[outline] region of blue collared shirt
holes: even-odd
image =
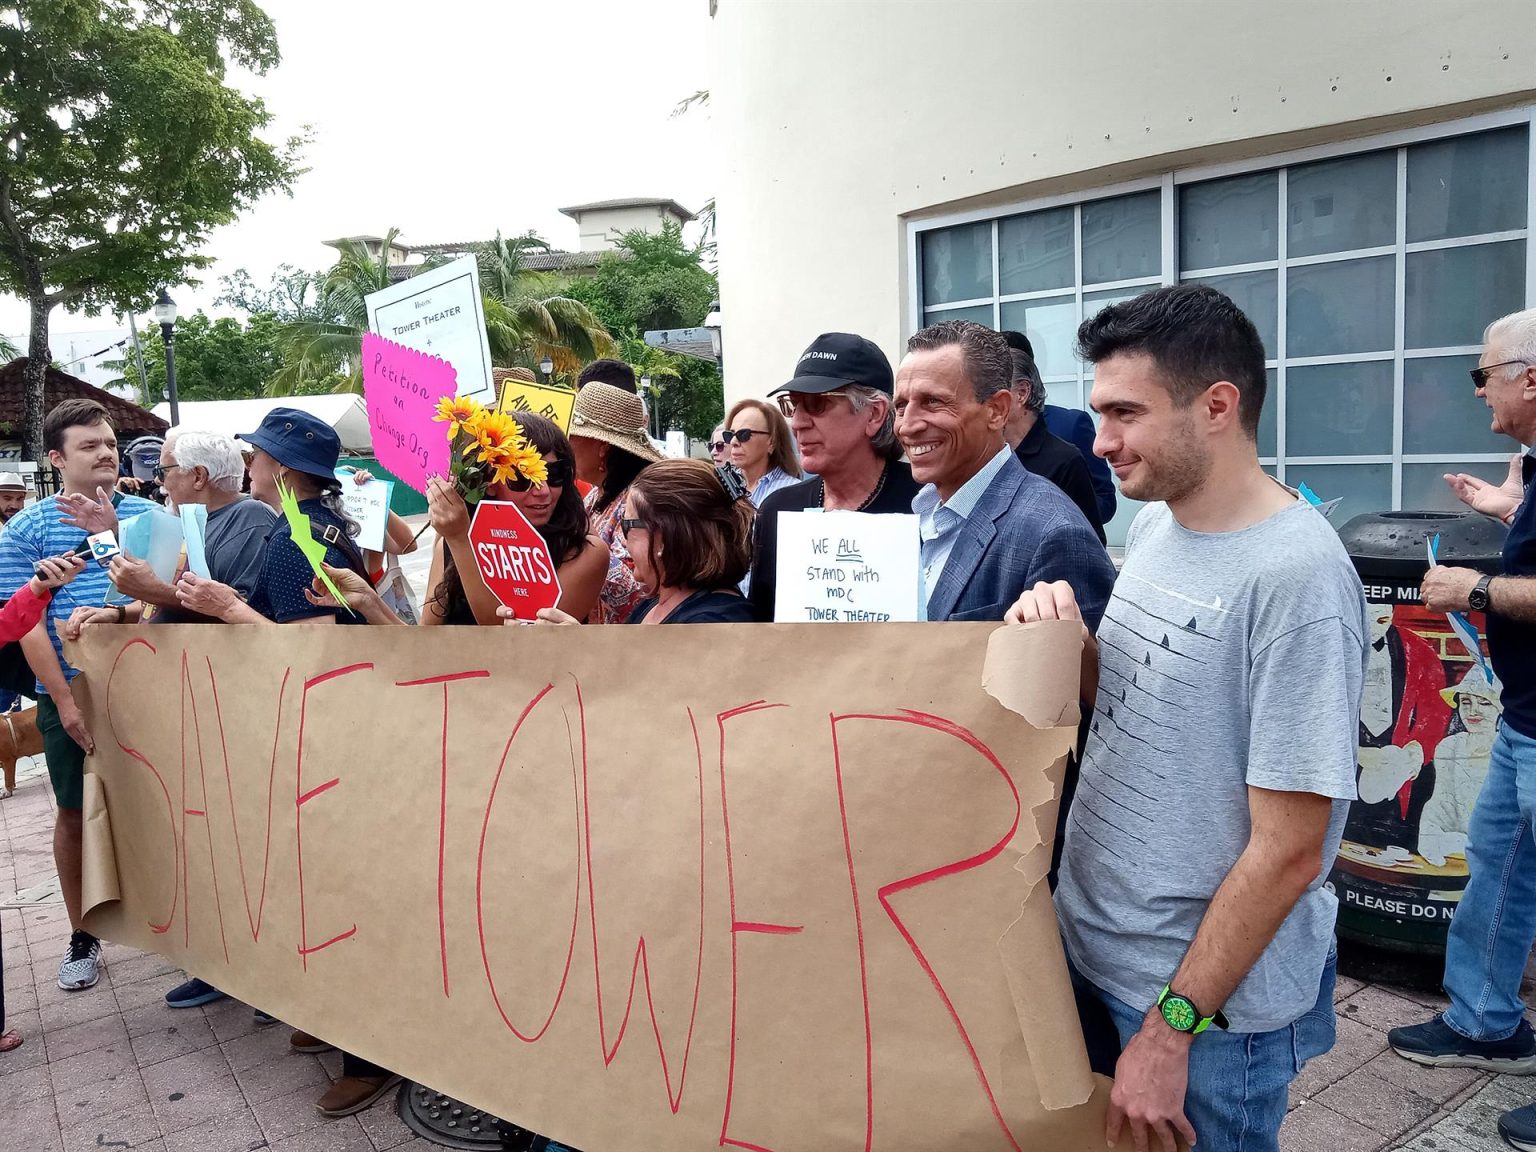
[[[754,508],[759,507],[767,496],[778,489],[800,482],[798,478],[789,475],[782,468],[774,467],[764,474],[752,488],[749,497]]]
[[[930,591],[937,586],[961,529],[983,495],[1013,453],[1006,444],[946,501],[942,501],[934,484],[925,485],[913,499],[912,508],[919,517],[921,552],[920,618],[925,618]]]

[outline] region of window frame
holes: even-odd
[[[1405,349],[1407,256],[1415,253],[1515,240],[1525,241],[1524,307],[1536,306],[1536,106],[1524,106],[1235,161],[1179,168],[1154,176],[946,214],[908,218],[904,221],[909,292],[904,311],[904,339],[927,323],[926,316],[952,310],[991,306],[994,326],[1000,330],[1002,305],[1017,301],[1072,300],[1080,317],[1084,296],[1120,288],[1172,285],[1186,277],[1202,279],[1245,272],[1274,271],[1277,278],[1276,356],[1265,364],[1275,375],[1275,455],[1260,458],[1283,482],[1287,466],[1339,464],[1391,464],[1393,509],[1401,506],[1404,464],[1494,463],[1508,460],[1509,453],[1403,453],[1405,360],[1480,354],[1481,345]],[[1525,228],[1428,241],[1407,242],[1407,149],[1411,146],[1520,125],[1527,129],[1527,204]],[[1382,151],[1396,151],[1395,235],[1393,244],[1291,258],[1287,257],[1289,168]],[[1287,269],[1383,256],[1394,260],[1394,343],[1391,351],[1306,357],[1286,357]],[[1286,454],[1286,371],[1288,367],[1390,360],[1393,365],[1392,453],[1339,456],[1303,456]],[[1186,270],[1179,267],[1178,235],[1179,189],[1186,184],[1278,171],[1277,258],[1253,263]],[[1161,193],[1161,275],[1086,286],[1082,283],[1082,209],[1085,204],[1156,189]],[[1070,288],[999,295],[999,222],[1006,217],[1060,207],[1073,207],[1074,286]],[[991,222],[994,296],[925,307],[922,299],[921,250],[924,233],[978,222]],[[1080,366],[1075,377],[1059,374],[1043,377],[1048,385],[1077,384],[1078,407],[1086,410],[1091,373]]]

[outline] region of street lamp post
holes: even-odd
[[[719,300],[711,302],[709,312],[703,322],[703,327],[708,331],[712,349],[717,365],[723,375],[723,363],[722,318]]]
[[[167,384],[167,395],[171,426],[179,425],[179,407],[175,376],[174,353],[174,327],[177,317],[177,305],[162,286],[153,307],[153,316],[160,326],[165,348]]]
[[[551,357],[547,354],[541,358],[539,366],[540,370],[544,376],[546,384],[551,381],[554,365]]]

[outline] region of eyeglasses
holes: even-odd
[[[729,445],[722,439],[721,441],[712,441],[708,443],[709,450],[713,453],[725,451]]]
[[[155,482],[163,482],[168,471],[182,467],[179,465],[173,465],[168,467],[161,464],[156,464],[152,470],[152,477]]]
[[[1512,360],[1488,366],[1472,369],[1469,373],[1473,381],[1475,390],[1481,390],[1486,388],[1488,380],[1496,369],[1517,364],[1529,364],[1525,360]]]
[[[845,391],[835,390],[830,392],[815,394],[800,394],[790,393],[778,395],[777,400],[780,410],[786,418],[793,418],[797,411],[803,411],[808,416],[814,419],[823,415],[834,400],[844,400],[852,404],[852,397]]]
[[[642,519],[621,518],[620,522],[620,527],[623,534],[627,536],[632,531],[646,527],[645,523]]]
[[[549,488],[563,487],[569,485],[574,477],[573,465],[569,461],[558,460],[546,465],[547,478],[544,485]],[[529,490],[534,482],[518,474],[506,482],[506,487],[512,492],[523,492]]]
[[[766,437],[772,434],[766,430],[746,429],[733,431],[724,431],[723,436],[724,440],[728,443],[734,440],[744,444],[748,443],[753,437],[761,436]]]

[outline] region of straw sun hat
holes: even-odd
[[[663,458],[646,435],[647,417],[643,401],[636,395],[610,385],[595,381],[582,386],[576,397],[569,432],[570,437],[584,437],[610,444],[649,462],[658,462]]]

